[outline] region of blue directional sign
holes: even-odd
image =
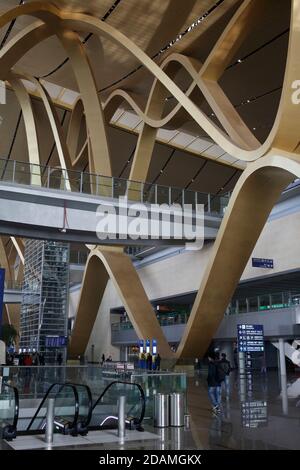
[[[237,330],[238,348],[239,352],[264,352],[264,332],[263,325],[239,324],[237,326]]]
[[[252,267],[265,268],[269,269],[273,269],[274,267],[274,263],[273,259],[257,258],[252,258]]]
[[[53,348],[66,347],[67,345],[67,336],[46,336],[45,341],[45,347],[48,348]]]

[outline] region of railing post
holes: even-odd
[[[158,200],[157,195],[157,184],[155,184],[155,204],[157,204],[157,198]]]
[[[208,213],[212,212],[211,211],[211,200],[210,193],[208,193],[207,197],[208,195]]]
[[[112,188],[111,195],[113,199],[114,197],[114,184],[115,178],[113,177],[111,178],[112,184]]]
[[[47,172],[47,188],[51,187],[50,186],[50,171],[51,171],[49,166],[48,165]]]
[[[140,202],[143,203],[144,201],[143,192],[144,194],[144,182],[141,182],[140,185]]]
[[[54,421],[54,407],[55,399],[53,398],[49,398],[48,402],[46,420],[46,425],[45,442],[52,445],[53,441]]]
[[[185,202],[185,191],[186,190],[182,189],[182,206],[184,206]]]
[[[15,174],[16,166],[16,162],[14,159],[13,165],[13,169],[12,182],[15,182]],[[30,179],[31,181],[31,178]]]
[[[98,191],[99,183],[99,176],[100,175],[96,174],[96,189],[95,194],[98,195],[99,195]]]
[[[119,439],[124,440],[125,436],[125,410],[126,396],[123,396],[123,395],[119,397],[118,404],[118,435]]]
[[[171,187],[169,187],[169,206],[171,206]]]
[[[83,172],[81,172],[80,175],[80,185],[79,192],[82,193],[83,187]]]

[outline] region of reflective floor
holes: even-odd
[[[230,393],[228,397],[223,390],[222,409],[220,415],[216,416],[212,413],[208,398],[205,374],[194,377],[188,378],[188,411],[190,415],[189,428],[175,428],[155,429],[149,421],[145,421],[145,430],[159,434],[161,438],[155,440],[147,439],[143,440],[141,432],[139,440],[129,441],[121,446],[118,442],[76,447],[82,449],[97,449],[101,450],[116,449],[166,450],[175,449],[181,450],[198,449],[212,449],[216,450],[235,449],[300,449],[300,374],[288,376],[287,380],[280,378],[276,372],[268,372],[266,376],[256,375],[243,380],[237,374],[231,373]],[[1,449],[9,449],[8,444],[2,441],[0,445]],[[67,446],[60,449],[66,448],[71,449],[77,446]]]

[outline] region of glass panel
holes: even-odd
[[[169,204],[169,188],[164,186],[161,186],[157,185],[157,202],[158,204],[162,204],[164,203]]]
[[[113,197],[115,198],[119,198],[120,196],[124,196],[126,195],[127,187],[127,181],[124,179],[122,179],[114,178],[113,183]]]
[[[90,414],[92,410],[92,398],[91,393],[86,385],[79,384],[75,384],[76,389],[78,394],[79,409],[79,413],[78,420],[82,423],[87,425],[90,418]]]
[[[69,184],[71,188],[71,191],[76,192],[80,192],[81,186],[81,172],[70,170],[68,170],[67,173],[67,177]]]
[[[246,299],[239,299],[239,311],[240,315],[242,313],[246,313],[247,311],[247,304]]]
[[[44,402],[40,402],[41,407],[37,414],[34,418],[33,421],[28,424],[27,430],[44,430],[46,422],[46,417],[48,401],[51,397],[55,399],[55,408],[54,412],[55,418],[54,422],[56,431],[62,431],[65,424],[72,424],[74,420],[75,414],[75,404],[76,402],[73,387],[69,385],[64,385],[56,384],[51,390],[48,395]]]
[[[155,189],[156,185],[155,184],[151,184],[145,183],[143,186],[143,202],[151,204],[153,204],[156,202],[155,197],[156,192]]]
[[[140,182],[130,181],[128,179],[127,184],[127,192],[128,200],[131,201],[141,202],[142,196],[141,191],[142,193],[142,185]]]
[[[187,204],[191,204],[193,208],[193,210],[195,209],[196,199],[196,193],[194,191],[184,190],[184,203]]]
[[[82,173],[82,192],[84,193],[91,194],[91,184],[96,182],[91,178],[92,175],[88,173]]]
[[[283,296],[282,293],[273,293],[275,294],[271,294],[271,309],[284,308]]]
[[[260,295],[259,298],[260,305],[259,310],[269,310],[270,308],[270,298],[268,294],[264,294],[266,295]]]
[[[7,425],[12,425],[14,421],[15,411],[15,407],[16,405],[14,392],[13,388],[6,385],[7,384],[2,384],[0,396],[0,429]]]
[[[49,188],[56,189],[60,189],[64,188],[65,183],[64,178],[63,170],[62,170],[58,168],[50,168],[48,171],[47,169],[48,173],[47,178],[49,182]]]
[[[112,196],[112,178],[103,176],[98,176],[96,180],[97,184],[97,190],[95,194],[96,194],[103,197],[107,197],[111,198]]]
[[[171,204],[182,204],[182,190],[177,188],[171,188]]]
[[[290,292],[284,292],[282,295],[283,302],[285,307],[289,307],[290,306],[294,303],[293,300],[292,296]],[[299,295],[298,297],[300,297]]]
[[[182,373],[162,373],[162,374],[155,372],[153,373],[149,372],[146,374],[132,374],[131,380],[141,385],[144,391],[146,398],[146,403],[145,418],[153,418],[154,414],[154,398],[156,394],[160,393],[164,393],[166,394],[175,392],[184,394],[185,400],[185,413],[187,404],[186,397],[186,388],[187,390],[186,374]]]
[[[259,311],[258,304],[258,297],[256,296],[252,297],[249,297],[248,300],[249,312]]]
[[[9,182],[13,181],[14,163],[14,161],[10,160],[0,162],[2,163],[1,168],[1,174],[0,176],[1,180],[5,181],[9,181]]]
[[[221,210],[220,197],[215,195],[211,195],[210,206],[212,214],[213,213],[221,214]]]
[[[118,382],[112,384],[108,389],[100,401],[93,410],[92,420],[91,421],[90,426],[103,427],[117,427],[118,405],[118,398],[123,395],[126,396],[125,415],[127,419],[133,418],[138,421],[141,417],[143,402],[139,388],[133,384],[127,383],[126,384]]]
[[[207,212],[208,210],[208,194],[199,192],[196,193],[197,203],[199,204],[203,204],[204,206],[204,211]]]

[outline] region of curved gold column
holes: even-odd
[[[108,278],[111,279],[125,308],[129,318],[137,334],[140,339],[157,338],[158,346],[161,355],[166,358],[170,358],[174,356],[170,349],[163,333],[137,273],[129,257],[119,249],[98,247],[91,251],[86,265],[78,308],[69,349],[69,353],[72,357],[76,357],[85,351],[99,308],[107,282]]]
[[[20,79],[13,73],[9,73],[8,80],[12,87],[15,93],[22,110],[23,118],[25,127],[28,150],[29,162],[36,165],[40,165],[39,147],[36,126],[32,105],[31,99],[24,85]],[[31,183],[37,185],[41,185],[41,176],[37,166],[33,174],[31,174]]]
[[[289,156],[279,156],[275,155],[269,155],[250,165],[241,176],[236,185],[227,208],[213,248],[211,256],[198,292],[183,336],[176,354],[176,358],[185,357],[201,357],[207,349],[222,319],[250,256],[273,207],[278,200],[282,192],[296,177],[300,177],[300,162],[293,160]]]

